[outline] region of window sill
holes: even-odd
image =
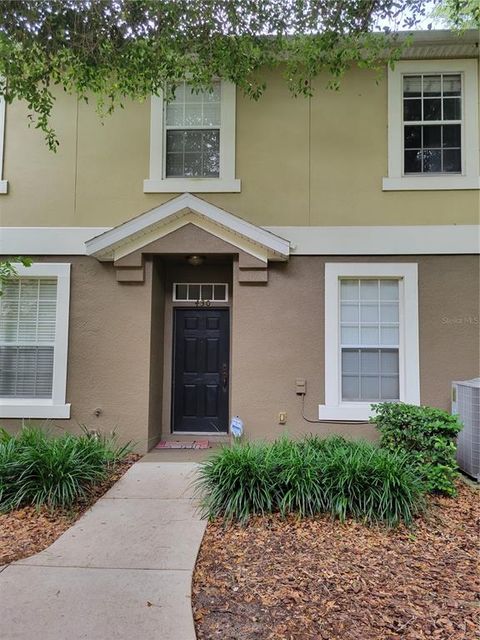
[[[51,400],[44,401],[37,399],[24,399],[20,400],[8,399],[2,399],[0,402],[0,418],[11,418],[32,419],[36,418],[45,419],[69,419],[71,404],[53,404]]]
[[[8,192],[8,181],[6,180],[0,180],[0,194],[7,194]]]
[[[193,193],[236,192],[241,192],[241,181],[237,179],[197,178],[188,179],[176,178],[169,178],[165,179],[148,179],[144,180],[144,193],[180,193],[189,192]]]
[[[343,420],[363,422],[368,422],[373,413],[370,403],[348,403],[350,404],[336,405],[319,405],[318,410],[319,419],[324,420]]]
[[[426,177],[422,176],[411,176],[407,177],[387,177],[383,178],[382,191],[394,191],[407,190],[411,191],[420,190],[462,190],[480,189],[480,177],[464,176],[430,176]]]

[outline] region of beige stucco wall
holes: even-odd
[[[324,264],[333,258],[315,257],[292,257],[288,263],[270,264],[268,285],[238,285],[235,275],[236,263],[211,262],[195,269],[172,262],[146,260],[145,284],[126,284],[115,282],[114,266],[86,257],[48,259],[72,263],[67,399],[72,405],[72,420],[56,420],[56,426],[76,431],[81,424],[107,432],[116,428],[122,439],[135,441],[142,452],[169,432],[170,419],[172,332],[172,284],[175,280],[230,282],[234,292],[228,303],[231,308],[231,362],[230,415],[240,415],[245,422],[247,437],[272,438],[283,433],[294,435],[305,433],[340,433],[352,437],[375,437],[374,427],[363,424],[309,424],[300,417],[301,402],[295,394],[295,378],[307,379],[306,417],[317,418],[318,404],[324,401]],[[417,258],[405,257],[355,258],[355,260],[419,262],[420,375],[422,403],[449,409],[451,380],[478,377],[480,357],[479,330],[479,258],[474,256],[422,256]],[[287,425],[278,425],[278,411],[287,411]],[[2,426],[18,427],[21,421],[1,420]],[[102,409],[99,418],[94,413],[96,408]],[[353,258],[337,257],[342,262]]]
[[[314,98],[292,98],[280,71],[268,74],[266,94],[256,103],[237,92],[237,140],[236,151],[237,177],[243,181],[240,194],[199,194],[209,201],[260,225],[336,225],[473,224],[479,221],[479,191],[381,192],[381,180],[387,173],[387,88],[385,78],[377,85],[375,73],[357,69],[347,74],[338,93],[324,89],[327,78],[317,79]],[[56,155],[47,150],[40,131],[28,127],[25,107],[19,104],[7,105],[4,176],[9,182],[9,194],[0,196],[0,225],[8,226],[113,226],[169,199],[174,194],[143,194],[143,180],[148,177],[150,103],[129,103],[101,123],[92,104],[77,103],[73,98],[60,93],[53,123],[62,142]]]

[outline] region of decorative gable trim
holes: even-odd
[[[223,210],[189,193],[185,193],[161,205],[91,239],[86,242],[86,253],[104,261],[117,260],[176,230],[189,223],[193,224],[229,243],[248,254],[265,262],[269,260],[284,261],[288,259],[290,251],[289,241]]]

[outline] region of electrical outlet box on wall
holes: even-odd
[[[305,395],[306,393],[306,379],[301,378],[297,378],[295,381],[295,390],[297,395]]]

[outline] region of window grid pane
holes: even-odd
[[[219,177],[220,169],[220,129],[194,130],[175,129],[166,131],[166,177]]]
[[[9,398],[51,398],[52,394],[56,316],[57,280],[53,279],[18,278],[4,283],[3,294],[0,298],[0,397]]]
[[[174,301],[181,302],[195,302],[198,300],[206,300],[220,302],[228,302],[228,285],[225,283],[176,283],[173,290],[174,294]]]
[[[165,104],[165,178],[218,178],[220,174],[220,136],[221,114],[221,82],[214,82],[213,91],[196,91],[184,81],[176,89],[173,99]]]
[[[341,354],[342,372],[342,401],[357,401],[361,402],[370,401],[399,400],[399,349],[356,349],[342,348]]]
[[[340,279],[340,334],[342,399],[346,401],[375,401],[399,399],[399,279],[368,279]]]
[[[407,75],[403,77],[404,174],[435,173],[462,173],[461,146],[462,104],[462,79],[460,74],[440,74]]]

